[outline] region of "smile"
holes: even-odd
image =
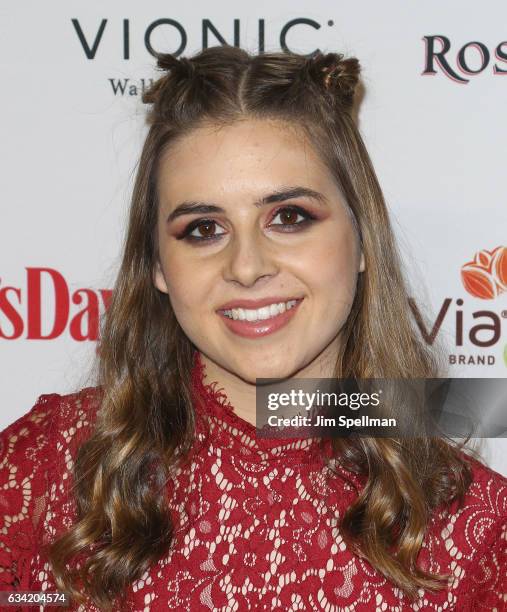
[[[237,308],[223,311],[223,314],[228,317],[235,320],[245,320],[249,321],[266,320],[274,317],[290,309],[296,305],[297,300],[290,300],[286,302],[282,302],[265,306],[258,309],[249,309]]]
[[[270,334],[285,326],[292,319],[298,308],[303,298],[298,299],[292,299],[285,302],[279,302],[266,305],[256,309],[242,308],[240,307],[217,311],[230,331],[240,336],[254,338]]]

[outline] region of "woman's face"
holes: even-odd
[[[347,318],[353,302],[358,272],[364,270],[364,258],[343,198],[331,175],[309,143],[286,124],[269,120],[245,120],[223,128],[200,127],[171,146],[161,160],[158,188],[160,204],[158,218],[159,262],[154,272],[154,286],[168,295],[176,316],[184,332],[205,357],[215,365],[251,383],[262,377],[284,378],[312,370],[311,366],[326,358],[335,359],[340,341],[339,333]]]

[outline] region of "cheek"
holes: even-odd
[[[210,294],[210,274],[205,266],[196,264],[194,260],[186,255],[175,252],[170,256],[164,258],[163,264],[169,297],[172,306],[178,319],[189,320],[205,307]]]
[[[350,309],[355,295],[358,269],[356,235],[351,231],[335,231],[323,236],[321,240],[317,241],[308,258],[302,258],[301,266],[305,266],[307,278],[312,279],[308,282],[316,296],[320,296],[324,299],[321,303],[323,308],[335,308],[340,311]]]
[[[307,274],[311,274],[316,284],[328,285],[331,281],[340,285],[350,284],[350,279],[354,279],[358,269],[356,237],[352,230],[346,230],[342,228],[331,227],[320,235],[318,240],[313,240],[305,254],[299,253],[298,261],[301,268],[306,270]]]

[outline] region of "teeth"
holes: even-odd
[[[236,308],[223,311],[223,314],[229,318],[236,320],[245,320],[250,321],[265,320],[276,316],[290,309],[296,305],[297,300],[290,300],[287,302],[273,304],[257,309],[250,309]]]
[[[273,304],[269,306],[269,313],[267,317],[266,318],[269,316],[273,317],[274,316],[285,311],[285,303],[283,303],[278,306],[274,304]]]

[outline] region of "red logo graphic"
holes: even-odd
[[[104,289],[79,288],[73,292],[63,275],[54,268],[27,268],[26,290],[20,287],[8,286],[0,288],[0,340],[17,340],[26,333],[26,340],[54,340],[66,332],[76,341],[97,340],[99,335],[99,326],[100,312],[108,309],[112,296],[112,290]],[[43,331],[44,324],[53,326],[50,331]],[[2,328],[6,318],[8,330]]]
[[[491,251],[486,250],[482,250],[476,254],[474,260],[469,262],[462,266],[461,271],[461,278],[464,286],[468,293],[480,299],[493,299],[505,291],[507,291],[507,247],[503,246],[499,246]]]

